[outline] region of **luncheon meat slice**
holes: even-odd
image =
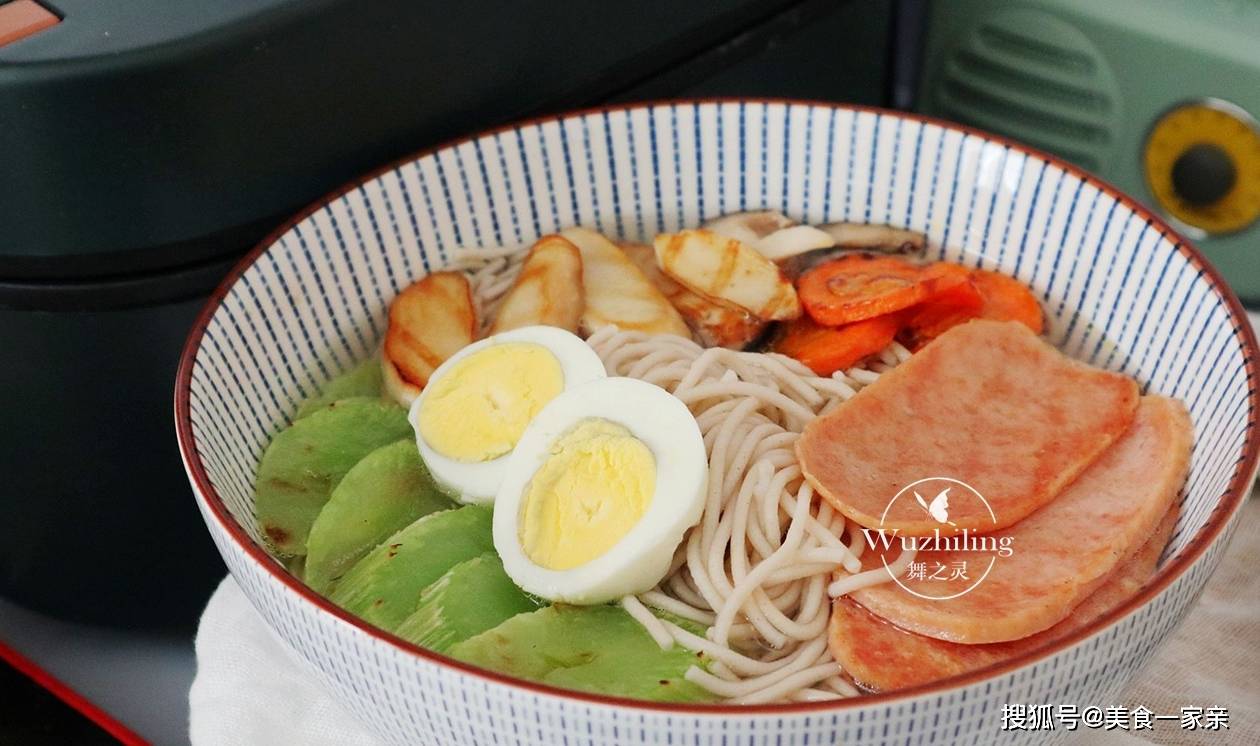
[[[1190,457],[1192,428],[1184,406],[1177,400],[1149,395],[1143,398],[1131,427],[1120,440],[1051,503],[1019,523],[991,535],[1011,539],[1011,555],[998,556],[982,582],[967,592],[992,555],[981,552],[956,550],[919,551],[913,560],[930,567],[972,563],[968,578],[934,579],[930,576],[900,579],[905,587],[930,598],[919,597],[890,582],[853,591],[852,597],[868,610],[906,630],[952,642],[972,644],[1016,640],[1044,630],[1065,618],[1075,606],[1100,585],[1117,564],[1148,538],[1175,499],[1185,479]],[[880,568],[880,551],[868,551],[862,558],[865,567]]]
[[[839,598],[834,603],[829,632],[830,651],[845,671],[864,688],[876,691],[900,689],[940,680],[987,667],[1037,649],[1068,636],[1118,607],[1134,595],[1150,577],[1177,521],[1178,511],[1175,504],[1166,514],[1153,535],[1129,558],[1113,571],[1096,591],[1090,595],[1064,620],[1040,633],[1010,642],[975,645],[952,643],[904,631],[867,611],[849,598]]]
[[[807,425],[795,448],[806,478],[838,511],[863,526],[899,530],[904,535],[930,535],[935,531],[988,531],[1012,525],[1051,500],[1121,435],[1130,424],[1139,397],[1136,384],[1127,377],[1087,366],[1063,355],[1019,323],[978,320],[955,327],[839,407]],[[994,516],[977,500],[962,501],[949,513],[950,527],[937,522],[913,500],[897,500],[881,519],[895,495],[908,484],[931,477],[945,477],[967,483],[988,501]]]

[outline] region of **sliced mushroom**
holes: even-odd
[[[837,222],[817,226],[818,230],[828,234],[833,240],[833,245],[842,248],[870,250],[874,249],[888,252],[911,253],[923,250],[926,244],[926,237],[922,234],[885,225],[864,224],[845,222]]]
[[[835,241],[830,234],[808,225],[797,225],[781,229],[762,238],[755,242],[752,247],[765,257],[773,261],[780,261],[813,251],[835,247]]]
[[[383,390],[386,397],[409,409],[421,392],[421,388],[404,380],[398,370],[382,350],[380,358],[383,376]]]
[[[447,358],[473,341],[477,323],[469,282],[462,273],[445,271],[430,274],[404,289],[390,304],[388,327],[383,348],[383,356],[402,380],[422,389],[432,372]]]
[[[691,332],[677,310],[621,249],[600,233],[584,228],[569,228],[559,234],[575,245],[581,254],[583,284],[586,302],[579,324],[586,335],[610,324],[624,330],[634,330],[657,334],[670,334],[690,338]]]
[[[756,211],[727,214],[706,223],[701,227],[723,237],[737,239],[772,261],[779,261],[811,251],[833,247],[836,242],[830,235],[811,226],[799,224],[781,213],[770,211]]]
[[[777,261],[811,251],[835,247],[854,249],[911,252],[921,250],[925,247],[925,238],[922,234],[889,226],[844,222],[837,222],[816,226],[803,225],[779,212],[766,210],[727,214],[706,222],[701,227],[723,236],[736,239],[757,250],[768,258]]]
[[[760,337],[768,323],[739,308],[714,302],[689,290],[664,273],[657,264],[654,248],[648,245],[622,242],[617,244],[674,306],[700,342],[707,347],[725,347],[731,349],[744,349]]]
[[[742,242],[701,229],[658,235],[654,242],[657,264],[666,274],[692,291],[712,301],[737,306],[764,320],[794,319],[800,315],[801,307],[793,286],[776,265]]]
[[[779,212],[766,210],[732,213],[720,216],[702,224],[701,228],[726,237],[733,238],[751,246],[755,244],[761,239],[782,229],[797,225],[795,221]]]
[[[832,223],[817,227],[818,231],[827,233],[833,240],[834,245],[828,248],[804,252],[780,260],[779,265],[788,277],[797,278],[813,267],[840,256],[857,252],[876,251],[893,254],[913,254],[922,252],[926,243],[925,237],[921,234],[885,226],[850,223]]]
[[[499,304],[489,333],[494,334],[530,325],[548,325],[576,332],[585,306],[582,279],[582,262],[579,249],[568,240],[558,235],[549,235],[540,239],[532,246],[512,287]]]

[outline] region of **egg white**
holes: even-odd
[[[442,363],[430,377],[429,383],[412,402],[408,417],[416,435],[417,446],[424,461],[439,487],[463,503],[485,504],[493,501],[506,472],[510,452],[491,460],[476,462],[459,461],[442,455],[429,446],[420,433],[418,417],[428,393],[439,380],[456,364],[469,356],[494,345],[509,343],[533,343],[548,349],[559,363],[563,378],[563,391],[605,377],[606,372],[602,362],[593,349],[577,336],[560,328],[545,326],[529,326],[494,335],[465,347]]]
[[[529,425],[513,453],[495,501],[492,538],[508,575],[523,590],[559,603],[596,604],[651,589],[667,574],[672,558],[686,531],[698,522],[703,509],[708,480],[707,456],[700,429],[686,405],[663,389],[638,379],[616,377],[594,381],[564,392],[549,403]],[[600,418],[622,425],[647,446],[656,460],[656,478],[651,502],[641,519],[607,552],[580,566],[566,570],[552,570],[536,564],[526,555],[520,540],[521,505],[529,482],[548,457],[553,442],[586,418]]]

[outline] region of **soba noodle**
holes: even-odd
[[[709,670],[693,665],[685,678],[734,703],[823,700],[857,695],[828,651],[827,636],[831,597],[890,580],[884,569],[862,572],[860,560],[864,544],[859,528],[818,499],[803,478],[793,448],[802,429],[813,418],[830,410],[910,356],[905,348],[894,342],[870,367],[820,377],[795,360],[781,355],[702,347],[687,339],[604,327],[587,339],[611,375],[635,377],[663,387],[685,402],[698,422],[709,458],[709,483],[703,515],[678,549],[666,578],[654,590],[622,599],[622,606],[662,648],[677,644],[710,657]],[[489,316],[518,273],[522,251],[492,253],[470,252],[457,256],[457,265],[467,271],[482,319]],[[704,638],[650,612],[649,606],[709,628]],[[906,551],[891,566],[902,571],[914,557]]]

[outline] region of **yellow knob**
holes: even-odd
[[[1210,234],[1230,233],[1246,228],[1260,216],[1260,135],[1255,122],[1246,112],[1231,104],[1214,99],[1178,105],[1161,116],[1148,134],[1143,154],[1147,183],[1159,206],[1175,219]]]

